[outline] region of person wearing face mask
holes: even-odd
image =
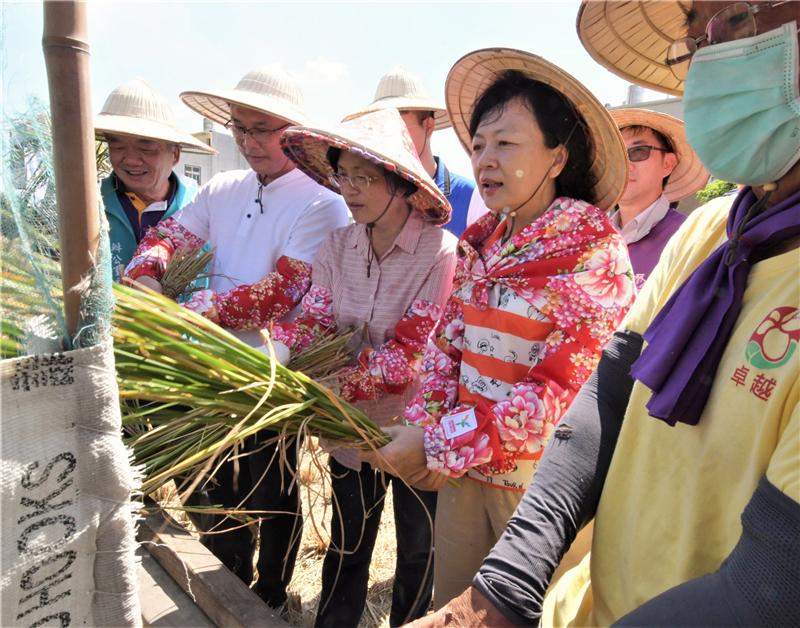
[[[613,224],[622,234],[628,247],[638,286],[642,285],[655,266],[664,247],[685,219],[685,215],[672,208],[672,204],[691,196],[704,187],[710,177],[685,138],[683,122],[663,113],[636,108],[611,110],[612,117],[619,127],[627,148],[629,173],[628,183],[611,218]]]
[[[693,213],[674,236],[619,331],[609,343],[596,370],[562,420],[572,428],[548,446],[533,482],[499,542],[484,562],[470,588],[417,626],[601,625],[638,626],[794,626],[800,624],[800,364],[800,283],[800,102],[798,98],[798,4],[793,2],[734,3],[728,2],[591,2],[582,3],[577,23],[581,39],[594,58],[619,75],[647,86],[683,93],[688,139],[708,170],[718,178],[745,183],[735,198],[720,198]],[[594,517],[592,552],[546,594],[552,573],[581,526]],[[618,24],[625,24],[625,47],[618,46]],[[662,39],[675,40],[666,51]]]
[[[434,606],[440,606],[468,585],[534,476],[540,455],[574,396],[596,364],[601,349],[625,315],[634,298],[634,279],[625,244],[605,213],[624,190],[627,172],[622,138],[606,109],[575,79],[537,55],[510,49],[475,50],[455,63],[448,76],[446,90],[448,109],[461,142],[471,153],[474,175],[490,212],[468,227],[459,244],[460,257],[452,294],[425,352],[418,392],[404,413],[409,426],[389,428],[394,440],[375,454],[366,454],[371,464],[394,469],[413,483],[439,489],[435,535]],[[447,478],[463,478],[456,484],[446,484]]]
[[[308,175],[342,194],[356,222],[332,233],[324,242],[313,264],[312,285],[302,304],[302,313],[294,323],[278,323],[271,328],[275,350],[284,364],[292,353],[301,352],[316,337],[355,327],[353,365],[339,377],[340,395],[353,403],[381,427],[393,424],[412,395],[427,337],[440,316],[450,290],[455,264],[456,237],[440,228],[450,217],[450,204],[424,170],[400,115],[395,109],[381,109],[347,121],[331,132],[300,126],[287,131],[281,140],[285,153]],[[324,561],[316,626],[357,626],[366,600],[370,563],[389,483],[392,487],[397,545],[397,560],[389,621],[394,627],[423,615],[430,605],[432,581],[432,521],[436,506],[436,492],[414,491],[389,473],[385,474],[362,463],[357,450],[331,446],[330,468],[333,497],[331,543]]]
[[[372,102],[364,108],[345,117],[345,121],[373,111],[390,108],[397,109],[405,122],[419,158],[427,173],[436,183],[452,207],[451,220],[443,227],[459,238],[465,229],[487,211],[474,182],[449,170],[441,157],[433,155],[431,144],[432,132],[449,128],[451,124],[445,108],[439,103],[430,98],[420,78],[400,65],[381,77]]]
[[[238,147],[251,169],[221,172],[204,185],[193,202],[146,233],[124,273],[127,280],[160,292],[159,281],[174,252],[183,246],[211,245],[214,251],[209,289],[197,291],[185,305],[229,330],[249,345],[261,347],[260,329],[291,315],[310,286],[312,261],[322,241],[333,230],[348,223],[347,210],[340,196],[303,174],[280,148],[280,133],[291,125],[308,123],[298,86],[282,68],[272,65],[249,71],[234,89],[183,92],[180,99],[194,111],[230,129]],[[257,535],[237,521],[219,516],[206,516],[198,525],[204,542],[224,564],[249,585],[253,578],[253,554],[259,537],[256,592],[275,609],[284,605],[301,534],[302,522],[297,488],[287,480],[295,474],[296,446],[290,442],[285,447],[286,456],[276,456],[276,433],[263,433],[247,440],[239,458],[222,463],[203,494],[194,496],[195,500],[269,513],[256,524]]]
[[[192,200],[198,190],[172,171],[180,156],[182,147],[208,154],[217,153],[213,148],[177,128],[171,108],[151,86],[141,79],[134,79],[111,91],[95,121],[95,133],[98,140],[107,143],[112,173],[101,181],[100,190],[108,223],[111,252],[112,274],[115,281],[120,281],[122,271],[131,259],[137,246],[149,228],[170,217]]]

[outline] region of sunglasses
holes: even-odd
[[[628,158],[630,162],[639,162],[646,161],[650,156],[652,150],[668,153],[673,151],[650,145],[638,145],[627,148]]]

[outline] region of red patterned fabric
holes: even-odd
[[[249,285],[241,285],[225,293],[219,294],[211,290],[197,291],[184,306],[197,312],[226,328],[240,330],[255,330],[266,327],[272,322],[283,318],[298,304],[310,286],[311,276],[311,266],[302,261],[281,256],[276,263],[276,270],[260,281]]]
[[[580,201],[559,197],[544,214],[503,244],[506,223],[488,213],[467,229],[461,242],[454,289],[426,351],[422,366],[420,392],[405,411],[406,420],[424,427],[429,468],[457,478],[472,469],[489,476],[512,472],[519,460],[537,460],[561,416],[598,361],[600,351],[626,313],[634,298],[634,278],[623,240],[600,209]],[[441,424],[443,415],[474,407],[478,426],[465,434],[447,436]]]
[[[204,246],[205,241],[195,235],[184,227],[174,218],[169,218],[149,229],[137,247],[131,260],[125,270],[124,275],[127,279],[135,280],[144,276],[160,281],[169,262],[176,251],[184,247],[197,248]]]
[[[391,423],[400,415],[414,392],[417,372],[429,334],[433,328],[450,291],[455,264],[456,239],[452,235],[426,222],[416,213],[412,213],[393,245],[376,264],[374,260],[368,276],[369,241],[364,225],[355,224],[332,233],[322,245],[314,262],[312,285],[302,302],[302,315],[292,323],[281,323],[273,326],[271,338],[286,345],[291,353],[300,352],[320,335],[347,328],[356,329],[351,344],[354,351],[352,367],[340,378],[341,393],[347,400],[358,402],[358,407],[379,424]]]

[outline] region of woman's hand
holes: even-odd
[[[123,279],[124,283],[138,289],[147,288],[159,294],[163,294],[163,290],[160,282],[153,278],[148,276],[141,276],[135,280]]]
[[[376,451],[370,450],[362,453],[362,459],[372,466],[397,476],[414,486],[418,482],[425,482],[429,473],[423,442],[424,429],[413,426],[399,425],[385,428],[384,432],[392,438],[391,442]]]

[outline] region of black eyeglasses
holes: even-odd
[[[241,141],[248,135],[257,143],[261,144],[268,140],[269,138],[292,125],[288,123],[280,127],[273,129],[262,127],[247,128],[235,123],[230,119],[225,125],[226,129],[230,130],[233,136],[237,141]]]
[[[655,146],[647,145],[635,145],[627,148],[628,158],[630,162],[639,162],[646,161],[650,156],[652,150],[668,153],[673,151]]]
[[[704,34],[696,38],[689,36],[677,39],[669,47],[665,61],[677,79],[684,80],[687,76],[691,58],[702,45],[711,45],[755,36],[758,32],[755,15],[787,3],[790,0],[782,0],[765,5],[752,5],[746,2],[739,2],[732,4],[717,12],[708,20]]]

